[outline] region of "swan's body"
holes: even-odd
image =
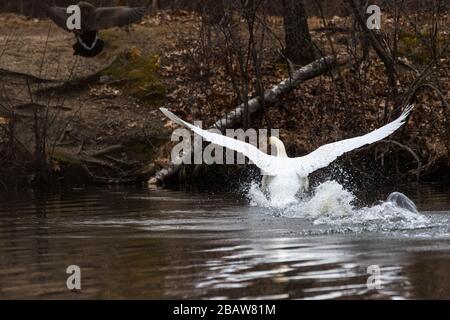
[[[294,200],[298,192],[302,192],[307,190],[309,186],[308,175],[313,172],[328,165],[340,156],[347,152],[375,142],[385,138],[400,128],[413,108],[412,104],[406,108],[400,117],[384,126],[365,135],[339,141],[324,145],[307,155],[301,157],[289,158],[286,153],[284,145],[278,138],[270,137],[269,143],[275,145],[277,152],[277,156],[269,155],[259,150],[253,145],[228,137],[215,133],[209,132],[186,122],[176,116],[165,108],[159,108],[168,118],[177,123],[190,129],[205,139],[205,140],[241,153],[250,159],[254,164],[260,168],[263,176],[262,186],[269,195],[271,200],[287,202]]]
[[[292,173],[291,175],[283,174],[274,176],[264,175],[262,181],[261,190],[270,198],[271,204],[275,207],[282,207],[296,200],[298,195],[308,190],[309,185],[309,181],[307,177],[301,177],[293,178]]]
[[[283,206],[285,202],[292,202],[296,198],[297,194],[308,190],[309,186],[309,180],[307,176],[305,177],[298,176],[293,179],[292,173],[289,174],[281,173],[277,175],[263,175],[261,186],[263,191],[271,197],[272,204]],[[288,158],[283,142],[274,136],[273,136],[269,138],[269,145],[274,145],[276,149],[276,156],[279,158]]]

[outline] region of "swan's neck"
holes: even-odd
[[[274,145],[276,149],[277,153],[277,157],[287,157],[287,153],[286,152],[285,147],[282,141],[276,137],[272,136],[269,139],[269,145]]]

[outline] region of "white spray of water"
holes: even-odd
[[[356,198],[353,193],[347,190],[336,181],[326,181],[315,188],[311,195],[307,195],[293,202],[291,201],[281,207],[282,202],[279,198],[274,202],[267,198],[256,183],[252,184],[248,192],[248,197],[252,206],[264,207],[268,213],[291,218],[305,218],[312,219],[315,225],[328,225],[337,227],[341,230],[356,231],[404,230],[411,229],[426,228],[430,226],[429,219],[416,211],[399,206],[399,203],[395,201],[384,201],[370,207],[357,208],[354,204]]]

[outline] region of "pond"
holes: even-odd
[[[401,190],[416,203],[419,213],[408,212],[383,202],[362,207],[351,207],[352,197],[336,183],[320,184],[313,195],[286,209],[275,209],[258,202],[257,196],[250,199],[234,193],[209,193],[129,187],[73,189],[49,193],[28,191],[0,193],[0,299],[27,298],[51,299],[62,298],[76,299],[87,298],[116,299],[122,298],[257,299],[304,299],[342,298],[372,299],[450,298],[450,190],[448,185],[412,185]],[[80,266],[81,274],[81,290],[72,291],[67,288],[67,268],[72,265]],[[377,190],[371,198],[384,200],[391,191],[400,191],[387,186],[385,190]],[[376,275],[376,287],[369,285]]]

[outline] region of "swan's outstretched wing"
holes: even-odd
[[[263,174],[272,175],[276,175],[283,166],[281,158],[269,155],[261,151],[252,145],[226,136],[204,130],[185,121],[184,121],[165,108],[160,108],[161,111],[171,120],[178,124],[186,127],[202,137],[207,141],[230,149],[238,152],[249,158],[252,162],[262,170]]]
[[[382,127],[362,136],[343,140],[328,144],[322,146],[306,156],[295,158],[298,167],[297,171],[300,176],[305,176],[319,169],[327,166],[332,162],[345,153],[363,146],[383,139],[391,134],[400,128],[413,108],[413,105],[409,105],[399,118],[389,123]]]

